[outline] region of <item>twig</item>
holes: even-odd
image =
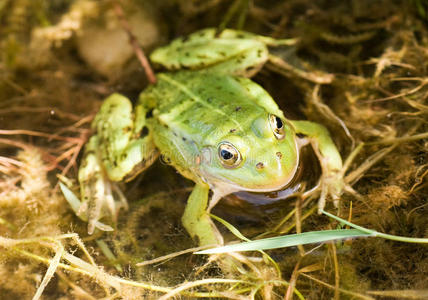
[[[143,68],[150,83],[153,84],[157,81],[153,71],[142,49],[139,44],[137,39],[134,34],[133,34],[129,24],[126,19],[122,8],[118,1],[114,1],[114,10],[117,16],[120,21],[123,28],[126,32],[128,34],[129,40],[133,48],[135,53]]]

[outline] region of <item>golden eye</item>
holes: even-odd
[[[241,154],[240,153],[231,143],[227,142],[221,142],[218,147],[218,155],[220,160],[224,167],[229,168],[234,168],[238,166],[242,160]]]
[[[284,123],[282,120],[282,119],[275,115],[271,114],[269,114],[269,120],[271,128],[275,136],[278,140],[281,140],[285,138]]]

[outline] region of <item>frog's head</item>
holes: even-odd
[[[256,118],[245,132],[229,132],[221,137],[217,145],[203,148],[198,162],[200,171],[202,176],[215,192],[223,195],[242,190],[260,192],[264,192],[277,190],[287,185],[295,175],[299,161],[299,151],[294,129],[284,117],[266,113]]]

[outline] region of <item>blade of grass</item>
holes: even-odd
[[[79,199],[66,185],[61,182],[59,182],[59,185],[62,192],[65,198],[76,215],[78,215],[78,212],[81,205],[81,203]],[[87,221],[80,216],[79,216],[83,221]]]
[[[338,221],[351,227],[361,231],[362,232],[369,234],[372,236],[379,237],[386,239],[403,242],[414,243],[428,243],[428,238],[415,238],[399,236],[392,235],[379,232],[359,226],[343,219],[338,217],[323,210],[322,209],[322,213]]]
[[[321,242],[348,238],[373,236],[373,234],[356,229],[345,230],[339,229],[341,230],[329,230],[308,232],[283,236],[269,238],[236,244],[195,252],[195,254],[213,254],[240,251],[249,251],[273,249],[313,243],[317,243]]]

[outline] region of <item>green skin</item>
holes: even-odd
[[[159,153],[184,176],[197,183],[188,200],[182,220],[184,226],[192,237],[198,240],[200,245],[222,244],[222,238],[209,216],[209,210],[224,196],[237,191],[267,192],[277,190],[287,185],[292,179],[299,163],[299,148],[310,143],[318,156],[322,168],[320,210],[324,207],[326,194],[338,199],[343,187],[343,180],[340,174],[342,163],[341,157],[328,132],[323,126],[312,122],[287,120],[270,95],[260,86],[247,78],[256,73],[268,59],[268,46],[282,45],[283,41],[232,30],[226,30],[216,36],[215,29],[207,29],[192,34],[186,39],[177,39],[167,46],[153,51],[151,61],[176,72],[157,74],[157,82],[142,92],[134,108],[128,99],[118,94],[111,95],[104,102],[93,123],[96,133],[86,145],[84,158],[79,170],[79,178],[83,203],[78,214],[88,219],[88,233],[92,233],[103,216],[116,217],[119,209],[126,205],[126,201],[116,201],[123,198],[114,183],[131,178],[151,165]],[[224,141],[233,146],[241,157],[232,166],[221,157],[219,149]],[[214,193],[209,202],[210,188]],[[281,119],[280,123],[275,122],[275,116]]]

